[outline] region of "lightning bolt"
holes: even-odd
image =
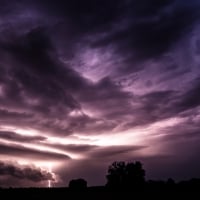
[[[49,163],[49,171],[48,169],[49,173],[52,173],[51,163],[50,165]],[[48,188],[51,188],[51,180],[48,180]]]
[[[51,188],[51,180],[48,180],[48,187]]]

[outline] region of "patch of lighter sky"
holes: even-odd
[[[0,97],[3,97],[4,95],[4,89],[3,85],[0,84]]]
[[[112,72],[112,68],[117,64],[114,64],[116,59],[114,57],[114,53],[113,53],[111,48],[100,48],[96,49],[85,46],[80,46],[77,51],[76,57],[70,63],[75,70],[82,74],[83,77],[95,83],[102,79],[103,78],[109,76]],[[69,64],[68,62],[63,59],[62,60],[64,63]]]
[[[27,136],[41,136],[42,134],[41,135],[40,131],[34,129],[28,128],[20,128],[16,126],[6,125],[0,125],[0,131],[9,131],[14,132],[20,135]]]
[[[86,115],[90,117],[96,118],[99,114],[98,113],[96,110],[97,109],[92,109],[87,105],[83,103],[79,103],[81,104],[81,109],[74,110],[69,113],[69,116],[72,117],[77,118],[75,117],[80,117]]]
[[[54,144],[68,145],[71,144],[83,144],[88,143],[89,140],[85,141],[83,141],[77,137],[73,138],[74,137],[67,137],[63,138],[57,137],[53,137],[49,136],[47,139],[47,143]]]
[[[63,144],[61,145],[68,144],[86,144],[104,146],[115,145],[119,145],[132,144],[133,141],[135,144],[139,144],[142,140],[143,142],[144,136],[150,136],[152,132],[156,132],[161,128],[171,126],[173,126],[179,123],[180,123],[181,119],[179,118],[170,118],[168,119],[162,120],[154,123],[148,126],[136,128],[133,128],[126,131],[121,131],[116,129],[115,132],[108,133],[87,135],[79,133],[75,133],[71,136],[65,137],[66,138],[55,137],[47,135],[47,139],[45,141],[41,141],[40,144],[29,144],[23,143],[23,145],[29,145],[26,147],[36,148],[34,149],[45,151],[51,151],[59,153],[64,153],[66,152],[58,151],[54,148],[43,146],[49,143],[50,144]],[[0,129],[2,131],[14,131],[18,134],[20,134],[26,136],[40,136],[42,135],[39,131],[31,129],[19,129],[15,127],[1,126]],[[20,143],[16,143],[15,141],[15,144],[22,144]]]
[[[170,118],[157,122],[156,122],[148,126],[136,128],[134,128],[124,131],[119,131],[108,133],[87,135],[79,133],[74,133],[75,138],[67,138],[49,137],[47,140],[48,143],[55,144],[60,144],[65,145],[63,144],[88,145],[106,146],[123,145],[144,145],[148,143],[148,140],[156,137],[160,137],[163,135],[159,134],[159,130],[163,128],[164,127],[174,126],[181,122],[183,120],[180,118]]]
[[[98,135],[85,135],[84,137],[89,139],[91,140],[90,145],[97,145],[102,147],[117,146],[126,145],[131,146],[129,145],[136,146],[145,146],[148,148],[142,148],[137,151],[137,155],[141,155],[148,156],[155,155],[163,152],[164,148],[160,145],[155,142],[159,139],[162,139],[162,136],[164,136],[164,134],[160,134],[161,130],[165,127],[169,127],[174,126],[180,123],[184,119],[178,118],[169,118],[171,119],[166,119],[152,124],[148,126],[137,128],[130,129],[126,131],[115,133],[104,134]],[[82,135],[77,135],[80,136]]]
[[[18,134],[20,134],[26,136],[41,136],[41,133],[38,131],[34,129],[27,128],[27,129],[16,128],[15,132]]]
[[[26,142],[22,144],[23,143],[17,142],[12,142],[1,139],[1,142],[11,146],[14,145],[22,145],[26,148],[30,148],[34,150],[43,151],[51,153],[56,153],[69,156],[73,159],[78,160],[84,158],[86,155],[80,152],[78,153],[72,153],[64,150],[60,150],[59,147],[50,147],[51,144],[62,145],[72,144],[77,145],[95,145],[103,147],[116,146],[126,145],[128,146],[132,145],[133,146],[146,146],[149,148],[142,148],[137,151],[137,155],[153,155],[157,154],[162,151],[163,147],[159,144],[155,145],[156,141],[163,138],[161,137],[165,135],[163,135],[161,130],[166,127],[172,127],[182,122],[184,119],[176,117],[178,118],[171,118],[159,121],[147,126],[143,127],[132,128],[128,130],[124,131],[117,130],[117,128],[115,132],[108,133],[87,135],[80,133],[76,133],[70,136],[64,138],[48,136],[46,140],[39,143],[35,143],[31,144]],[[8,157],[12,160],[16,160],[17,159],[20,163],[24,164],[29,163],[33,163],[38,166],[47,169],[50,164],[55,167],[55,165],[61,164],[62,160],[57,162],[52,160],[47,161],[43,161],[40,159],[34,159],[19,158],[16,156],[9,155]],[[8,131],[14,131],[18,133],[22,131],[23,135],[36,135],[36,133],[41,136],[38,131],[31,131],[31,134],[26,132],[29,130],[20,129],[18,130],[12,127],[12,129],[5,129]],[[1,159],[6,157],[2,155],[0,158]],[[8,127],[3,127],[4,129]]]
[[[36,106],[40,104],[40,100],[36,98],[32,98],[34,97],[30,98],[24,95],[25,102],[29,105],[32,106]]]
[[[54,144],[71,145],[69,144],[79,145],[84,144],[88,144],[92,141],[94,140],[91,138],[85,137],[85,135],[79,134],[74,133],[74,134],[67,136],[61,138],[61,137],[52,136],[48,136],[45,142],[45,143]]]
[[[160,154],[164,155],[166,153],[163,145],[155,141],[159,141],[159,139],[162,139],[163,134],[160,134],[162,128],[167,127],[174,126],[182,122],[183,119],[179,118],[171,118],[163,120],[154,123],[148,126],[137,128],[130,129],[126,131],[114,133],[110,133],[91,135],[74,134],[70,139],[66,138],[58,138],[49,137],[47,140],[47,145],[55,143],[56,144],[74,144],[97,145],[102,147],[119,146],[124,145],[131,146],[129,145],[136,146],[147,146],[144,148],[138,149],[136,155],[139,156],[147,156],[160,155]],[[62,165],[64,161],[60,160],[55,161],[53,160],[46,160],[44,161],[36,158],[32,159],[14,156],[1,155],[0,160],[9,159],[10,162],[11,160],[16,161],[22,165],[33,165],[40,168],[52,173]],[[65,153],[73,158],[78,160],[84,158],[84,153],[76,153],[72,154],[65,151],[61,151],[56,148],[56,149],[27,143],[22,146],[38,150],[57,153]],[[47,186],[52,186],[53,181],[47,181]],[[11,145],[14,143],[6,142]],[[56,176],[53,177],[57,180]]]
[[[97,120],[98,121],[102,121],[103,117],[104,117],[104,113],[102,113],[102,109],[98,109],[100,108],[96,105],[96,103],[85,102],[83,103],[84,102],[80,103],[81,105],[82,112],[86,115]],[[99,120],[96,119],[100,118],[99,119]]]
[[[53,169],[58,168],[60,165],[60,161],[42,161],[34,160],[34,162],[31,158],[30,160],[28,159],[19,158],[19,160],[17,160],[17,163],[20,165],[25,166],[29,165],[27,166],[31,166],[43,169],[44,170],[52,173]],[[9,163],[9,160],[8,161]]]
[[[74,110],[70,112],[69,115],[71,117],[79,117],[84,115],[84,112],[81,110]]]

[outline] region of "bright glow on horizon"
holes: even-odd
[[[25,148],[52,153],[56,153],[70,156],[74,161],[77,160],[77,161],[82,159],[87,158],[87,152],[67,152],[67,145],[95,145],[104,148],[104,147],[133,145],[134,146],[147,146],[147,148],[142,148],[137,150],[137,156],[152,156],[158,153],[164,153],[164,145],[160,145],[156,143],[157,139],[163,136],[163,134],[157,134],[160,132],[162,133],[162,129],[168,127],[174,126],[178,124],[185,119],[179,118],[169,118],[152,124],[148,126],[134,128],[124,131],[119,132],[121,127],[116,128],[112,133],[107,133],[90,135],[78,134],[78,133],[61,138],[52,136],[46,135],[47,139],[43,141],[37,141],[33,143],[13,141],[2,139],[0,140],[1,142],[11,146],[14,145],[20,145]],[[52,174],[56,182],[57,180],[56,175],[51,170],[60,167],[66,162],[64,160],[52,161],[43,161],[38,158],[31,159],[27,158],[20,159],[16,162],[22,165],[32,165],[45,170]],[[9,131],[14,131],[15,133],[23,135],[28,137],[31,136],[43,136],[39,131],[30,129],[18,129],[15,127],[5,127],[0,127],[0,130]],[[1,159],[8,158],[9,156],[9,160],[15,162],[15,156],[10,155],[8,156],[1,156]],[[51,188],[53,183],[51,180],[47,180],[47,187]],[[74,113],[75,115],[80,113]],[[66,146],[66,151],[65,148],[65,144]],[[149,144],[156,144],[152,145]]]

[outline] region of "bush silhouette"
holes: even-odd
[[[69,182],[69,188],[72,189],[80,190],[88,188],[87,187],[87,181],[81,178],[79,179],[74,179]]]
[[[123,162],[114,162],[110,165],[108,169],[108,173],[106,177],[107,178],[107,182],[106,186],[110,187],[111,188],[130,188],[143,185],[145,182],[145,171],[142,167],[142,164],[138,161],[125,164],[127,163]]]

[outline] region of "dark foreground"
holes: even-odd
[[[83,189],[56,188],[18,188],[0,189],[0,198],[3,199],[41,199],[45,200],[49,199],[64,200],[73,199],[73,200],[77,199],[81,199],[85,200],[90,199],[98,200],[121,199],[121,200],[126,199],[144,199],[142,198],[149,199],[200,199],[200,184],[180,185],[165,185],[160,184],[156,185],[149,185],[142,188],[137,188],[130,190],[114,189],[112,190],[105,187],[91,187]]]

